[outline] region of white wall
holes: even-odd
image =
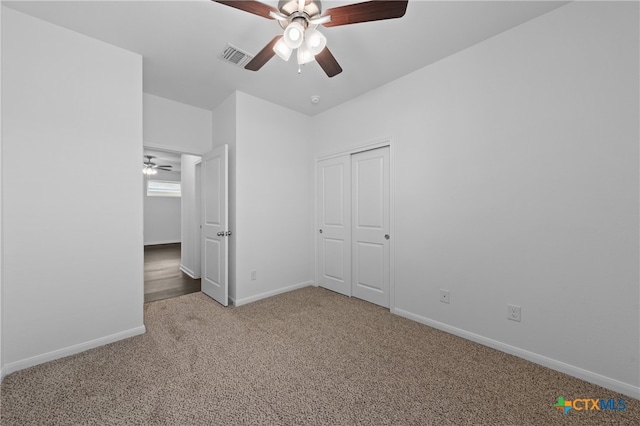
[[[181,182],[181,172],[173,172],[158,171],[158,174],[148,177],[142,177],[143,182],[142,195],[144,200],[143,204],[144,216],[144,244],[149,245],[173,243],[181,243],[181,198],[175,197],[151,197],[146,195],[146,181],[153,180]]]
[[[395,144],[395,312],[524,357],[639,398],[639,208],[638,3],[576,2],[558,9],[315,117],[313,123],[316,156],[337,151],[390,136]],[[507,302],[522,306],[522,323],[506,320]],[[451,290],[451,305],[439,303],[440,288]]]
[[[200,278],[201,273],[200,268],[200,217],[198,210],[200,207],[196,193],[196,176],[195,165],[201,158],[200,156],[186,155],[181,155],[181,176],[182,186],[181,209],[181,234],[182,238],[181,253],[181,269],[193,278]]]
[[[202,154],[212,149],[212,118],[211,111],[206,110],[149,94],[144,92],[143,96],[144,114],[144,145],[147,147],[167,150],[180,153],[197,154]]]
[[[236,297],[236,242],[237,238],[236,217],[236,117],[236,93],[234,92],[221,103],[212,113],[212,143],[213,147],[217,147],[226,144],[228,145],[228,184],[229,188],[228,199],[228,204],[229,230],[233,234],[228,240],[228,294],[230,299],[235,301]]]
[[[140,162],[142,155],[142,57],[9,9],[2,9],[2,108],[3,139],[2,143],[3,269],[3,358],[7,373],[39,363],[143,332],[143,210],[141,197]],[[104,170],[95,171],[95,159],[110,166]]]
[[[312,283],[311,251],[313,247],[310,232],[311,226],[313,165],[309,138],[313,128],[309,117],[237,91],[236,162],[236,206],[235,221],[236,251],[235,304],[241,304]],[[254,269],[257,273],[257,280],[250,280],[250,273]]]
[[[0,194],[0,380],[4,379],[5,371],[4,373],[3,338],[4,334],[3,327],[3,309],[2,309],[4,297],[3,296],[3,251],[2,210],[2,200],[3,198]],[[2,161],[3,163],[2,154],[2,96],[2,85],[0,84],[0,188],[2,188]],[[2,20],[2,13],[3,9],[0,5],[0,25]],[[2,46],[2,31],[0,26],[0,46]],[[0,67],[0,82],[2,81],[2,77],[1,66]]]
[[[312,283],[312,245],[309,231],[311,227],[313,164],[311,160],[311,149],[307,135],[311,121],[309,117],[240,92],[234,92],[213,113],[213,146],[229,144],[229,213],[232,236],[229,240],[229,296],[237,306]],[[250,280],[251,271],[257,271],[257,280]],[[287,128],[284,132],[278,123],[286,123]]]

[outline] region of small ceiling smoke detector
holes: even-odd
[[[318,105],[320,101],[320,96],[318,95],[312,95],[310,98],[310,102],[314,105]]]

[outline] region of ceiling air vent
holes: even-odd
[[[254,57],[228,43],[225,49],[218,57],[223,60],[230,63],[243,68]]]

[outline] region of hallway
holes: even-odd
[[[200,279],[193,279],[180,270],[181,243],[169,244],[145,246],[144,251],[144,301],[145,303],[179,296],[200,291]]]

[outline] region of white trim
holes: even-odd
[[[586,381],[620,393],[636,399],[640,399],[640,387],[636,386],[575,366],[532,352],[491,339],[465,330],[454,327],[444,323],[397,308],[392,312],[398,315],[446,332],[480,344],[518,357],[551,369]]]
[[[186,151],[185,152],[184,148],[178,147],[173,147],[160,144],[155,144],[144,140],[143,145],[143,150],[145,149],[161,151],[169,153],[178,154],[184,154],[198,156],[200,156],[204,153],[198,153]]]
[[[79,353],[91,349],[131,337],[146,333],[146,327],[143,325],[138,327],[89,341],[28,358],[5,365],[2,371],[2,377],[21,370],[40,364]]]
[[[240,306],[273,296],[291,291],[310,286],[315,284],[311,281],[305,282],[286,287],[281,288],[263,293],[245,298],[241,299],[234,299],[230,297],[229,298],[235,306]]]
[[[188,268],[181,264],[180,265],[179,269],[190,277],[194,279],[200,279],[200,277],[199,276],[195,276],[196,274]]]
[[[181,240],[160,240],[162,241],[158,241],[144,242],[144,246],[158,245],[171,244],[176,244],[181,243]]]
[[[389,199],[389,230],[390,234],[389,259],[389,308],[390,312],[393,312],[395,308],[395,260],[396,246],[395,242],[396,238],[395,215],[395,196],[396,192],[395,183],[395,146],[392,142],[391,138],[388,139],[389,155],[389,180],[390,178],[389,186],[390,190]]]
[[[392,137],[385,137],[372,142],[367,143],[359,145],[354,145],[350,147],[344,148],[343,150],[326,154],[316,156],[316,162],[332,158],[339,157],[345,155],[350,155],[387,146],[392,146]]]
[[[7,374],[6,372],[6,368],[3,366],[0,370],[0,383],[1,383]]]
[[[320,159],[316,157],[314,162],[313,179],[313,192],[314,196],[313,203],[313,215],[312,230],[311,230],[313,237],[313,273],[314,285],[318,287],[319,279],[319,271],[318,266],[319,252],[318,248],[319,242],[318,231],[319,227],[318,206],[318,164]]]

